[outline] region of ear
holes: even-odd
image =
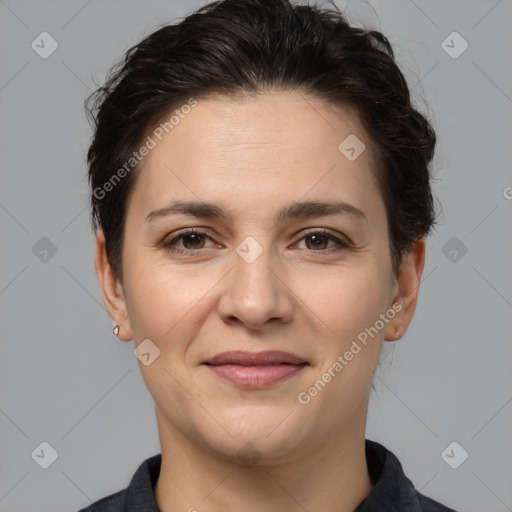
[[[96,248],[95,267],[96,273],[100,286],[105,306],[110,317],[120,326],[118,338],[124,341],[129,341],[133,338],[131,328],[129,323],[123,288],[121,283],[115,274],[109,262],[106,250],[104,233],[102,229],[98,229],[96,236]]]
[[[398,289],[392,303],[396,302],[401,304],[402,308],[386,326],[384,339],[387,341],[395,341],[403,336],[413,317],[417,302],[422,273],[424,268],[425,258],[425,237],[423,236],[415,242],[410,251],[403,256],[396,279],[395,289]]]

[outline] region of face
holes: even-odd
[[[355,114],[294,92],[281,92],[243,99],[199,99],[197,105],[145,156],[135,189],[128,202],[123,253],[123,284],[114,279],[106,262],[101,232],[98,236],[97,270],[108,311],[121,327],[120,338],[139,344],[145,340],[148,365],[139,363],[143,378],[155,402],[160,436],[178,436],[220,457],[237,458],[248,445],[271,463],[305,455],[329,439],[355,435],[364,428],[369,390],[384,339],[394,340],[397,328],[403,332],[412,315],[423,262],[420,249],[404,259],[398,279],[392,273],[385,207],[373,175],[370,143]],[[367,148],[357,157],[341,143],[353,133]],[[248,362],[252,354],[277,350],[297,358],[293,361],[278,353],[267,355],[270,359]],[[225,352],[232,352],[216,365],[204,363]],[[210,206],[191,208],[191,203],[206,203]],[[336,208],[312,204],[345,204]]]

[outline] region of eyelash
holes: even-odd
[[[188,235],[195,234],[208,237],[206,238],[212,238],[204,232],[198,230],[193,228],[180,233],[168,241],[164,241],[161,245],[163,249],[169,252],[173,252],[191,255],[198,255],[203,249],[194,250],[190,249],[182,249],[175,247],[175,243],[179,240]],[[335,236],[328,231],[323,229],[319,229],[302,234],[302,237],[297,239],[295,243],[300,241],[309,236],[320,234],[337,243],[339,247],[330,249],[312,250],[307,249],[305,250],[311,253],[325,253],[338,252],[350,248],[350,244],[347,242]]]

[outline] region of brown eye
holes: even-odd
[[[305,237],[304,238],[306,242],[306,246],[308,249],[312,250],[321,249],[325,249],[330,239],[326,235],[320,234],[313,234]],[[307,243],[309,241],[311,241],[311,245]]]
[[[196,233],[191,233],[189,234],[181,235],[182,240],[185,247],[185,248],[190,249],[195,249],[202,248],[204,245],[204,240],[203,235]]]
[[[346,242],[326,231],[322,230],[320,231],[310,232],[303,236],[300,240],[304,240],[305,242],[306,249],[312,252],[331,252],[331,249],[337,251],[348,248],[350,245]],[[328,242],[334,242],[335,246],[328,248]]]
[[[190,229],[180,233],[169,240],[162,243],[162,247],[168,251],[192,255],[195,253],[199,254],[202,249],[206,249],[206,239],[212,240],[212,238],[205,233],[194,229]],[[305,240],[306,250],[311,252],[328,253],[339,251],[349,248],[350,244],[341,239],[329,232],[324,230],[307,232],[299,241]],[[329,247],[329,242],[334,243],[334,246]],[[179,246],[180,240],[182,245]]]
[[[196,230],[188,230],[179,234],[170,240],[163,243],[162,247],[167,250],[186,253],[195,252],[200,249],[205,248],[205,239],[210,237],[204,233]],[[182,241],[183,248],[175,247],[180,240]]]

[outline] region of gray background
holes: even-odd
[[[82,108],[85,97],[104,80],[107,69],[132,45],[164,23],[189,14],[203,1],[26,1],[0,0],[1,73],[0,78],[1,179],[0,216],[2,231],[0,278],[1,329],[0,386],[0,511],[73,511],[126,486],[141,461],[160,451],[153,404],[141,377],[131,343],[117,341],[111,334],[112,322],[105,311],[94,270],[94,241],[88,222],[85,154],[91,133]],[[500,512],[512,509],[512,324],[512,199],[512,138],[511,1],[373,1],[369,3],[339,0],[338,7],[347,8],[352,19],[382,30],[390,38],[420,109],[431,118],[440,140],[433,168],[437,179],[433,191],[442,205],[440,224],[427,246],[428,253],[416,315],[405,336],[394,346],[386,343],[370,404],[367,437],[381,442],[398,456],[408,477],[424,493],[460,511]],[[468,452],[470,457],[455,470],[440,455],[454,440]],[[42,469],[30,455],[46,440],[59,454],[49,469]],[[56,51],[44,60],[30,45],[45,30],[59,43]],[[446,52],[441,43],[455,30],[470,44],[467,50],[455,59]],[[447,40],[453,54],[461,50],[461,40]],[[49,239],[58,252],[42,253],[49,245]],[[461,457],[457,447],[452,458]]]

